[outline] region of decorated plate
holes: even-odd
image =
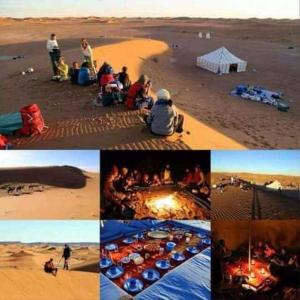
[[[186,248],[187,251],[192,254],[196,254],[200,252],[200,251],[197,247],[193,246],[190,246]]]
[[[128,257],[130,258],[128,259],[134,260],[139,257],[142,256],[138,253],[131,253]]]
[[[142,233],[138,233],[133,236],[135,239],[142,239],[144,237],[144,233],[140,232]]]
[[[211,244],[211,240],[208,238],[205,239],[204,240],[203,238],[202,243],[206,245],[210,245]]]
[[[158,269],[166,270],[170,268],[171,266],[169,260],[165,260],[163,259],[161,260],[157,260],[155,264]]]
[[[198,233],[197,236],[202,239],[206,238],[206,234],[200,233]]]
[[[124,264],[128,264],[130,261],[130,259],[127,255],[125,258],[124,256],[121,260],[122,263]]]
[[[158,252],[160,250],[160,246],[158,244],[154,243],[150,243],[145,245],[144,246],[144,250],[148,252],[155,253],[153,252]]]
[[[153,282],[154,281],[158,280],[160,277],[160,275],[158,271],[154,269],[145,269],[147,270],[143,271],[142,276],[145,280]]]
[[[113,251],[118,249],[118,245],[114,243],[109,244],[105,245],[105,250],[109,251]]]
[[[172,254],[171,258],[176,261],[184,261],[185,259],[185,258],[184,254],[177,252],[176,252]]]
[[[107,268],[111,266],[112,264],[112,260],[108,258],[102,258],[100,261],[100,268]]]
[[[122,276],[124,272],[124,269],[122,267],[113,265],[114,266],[112,266],[107,270],[105,274],[108,278],[113,279],[114,279],[118,278]]]
[[[148,237],[156,239],[164,239],[168,237],[169,235],[169,233],[165,231],[155,230],[157,231],[152,231],[147,233]]]
[[[132,293],[136,293],[142,291],[143,287],[143,285],[142,281],[136,278],[130,278],[125,281],[123,286],[125,290]]]
[[[135,238],[129,237],[125,239],[123,239],[123,243],[127,244],[131,244],[135,242],[137,240],[133,239]]]

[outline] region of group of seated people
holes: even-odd
[[[127,108],[131,110],[143,109],[144,117],[141,119],[154,135],[167,136],[173,135],[176,132],[183,133],[183,127],[184,119],[183,115],[177,113],[170,94],[166,89],[162,89],[157,92],[157,101],[148,95],[151,86],[151,82],[147,75],[141,75],[136,82],[132,84],[129,76],[127,67],[125,65],[119,73],[114,73],[113,68],[105,61],[98,71],[95,75],[93,70],[98,66],[95,60],[92,68],[88,61],[84,61],[80,67],[78,62],[74,62],[71,68],[66,64],[64,58],[60,57],[57,64],[57,69],[58,75],[53,79],[60,81],[70,80],[73,84],[81,86],[88,86],[98,82],[100,92],[94,102],[95,106],[109,106],[124,103]]]
[[[160,172],[152,172],[154,173],[142,172],[136,168],[130,170],[126,167],[119,168],[115,164],[106,177],[103,186],[103,197],[112,209],[122,210],[123,218],[127,213],[131,216],[133,212],[130,209],[127,204],[128,202],[136,200],[140,197],[138,191],[152,187],[157,187],[165,185],[173,185],[177,184],[183,188],[199,196],[204,196],[206,199],[209,195],[209,189],[206,183],[204,174],[200,166],[198,165],[192,169],[186,169],[182,180],[178,181],[173,177],[171,166],[167,163]]]
[[[245,295],[241,298],[253,297],[250,299],[256,299],[255,296],[261,297],[263,296],[268,297],[272,296],[275,299],[300,299],[296,297],[294,298],[288,298],[292,295],[300,295],[300,255],[298,250],[289,250],[285,247],[274,247],[270,242],[257,241],[251,248],[252,259],[260,260],[266,262],[268,266],[267,270],[273,278],[277,280],[272,280],[268,277],[258,286],[249,290],[238,291],[239,295]],[[238,289],[247,283],[249,279],[246,275],[236,276],[230,280],[225,274],[226,265],[237,261],[243,257],[248,257],[248,245],[243,245],[233,252],[229,250],[224,240],[219,240],[214,245],[213,256],[214,254],[213,272],[213,276],[212,276],[217,293],[226,293],[226,289],[221,289],[227,284],[232,284],[231,293],[235,291],[233,287],[234,285]],[[272,299],[270,298],[256,298],[259,299]]]

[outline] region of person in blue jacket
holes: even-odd
[[[90,75],[90,67],[89,62],[84,62],[81,66],[80,71],[79,69],[78,80],[78,84],[82,86],[88,86],[94,83],[95,81],[95,79],[92,79]]]

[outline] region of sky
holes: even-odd
[[[0,168],[5,168],[46,166],[57,166],[68,165],[72,166],[77,167],[86,171],[99,172],[99,161],[100,159],[98,150],[15,150],[11,151],[0,151]]]
[[[212,151],[211,156],[211,166],[212,172],[237,172],[260,173],[265,174],[288,175],[300,175],[300,150],[252,150],[250,151]]]
[[[0,241],[5,242],[19,241],[25,243],[45,242],[66,243],[77,243],[81,242],[92,243],[99,243],[99,221],[74,221],[68,220],[66,221],[0,221]]]
[[[13,17],[40,17],[85,16],[128,17],[157,17],[161,16],[166,17],[175,17],[179,16],[225,18],[249,18],[253,17],[262,18],[288,18],[292,19],[299,18],[299,0],[184,0],[186,1],[178,0],[112,0],[62,0],[58,1],[48,0],[0,0],[0,16]]]

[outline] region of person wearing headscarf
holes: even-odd
[[[157,135],[168,136],[172,135],[176,132],[181,133],[183,130],[183,125],[184,119],[183,115],[178,114],[174,105],[173,104],[169,91],[165,89],[162,89],[157,92],[157,100],[151,110],[148,116],[145,117],[145,121],[150,128],[152,133]]]

